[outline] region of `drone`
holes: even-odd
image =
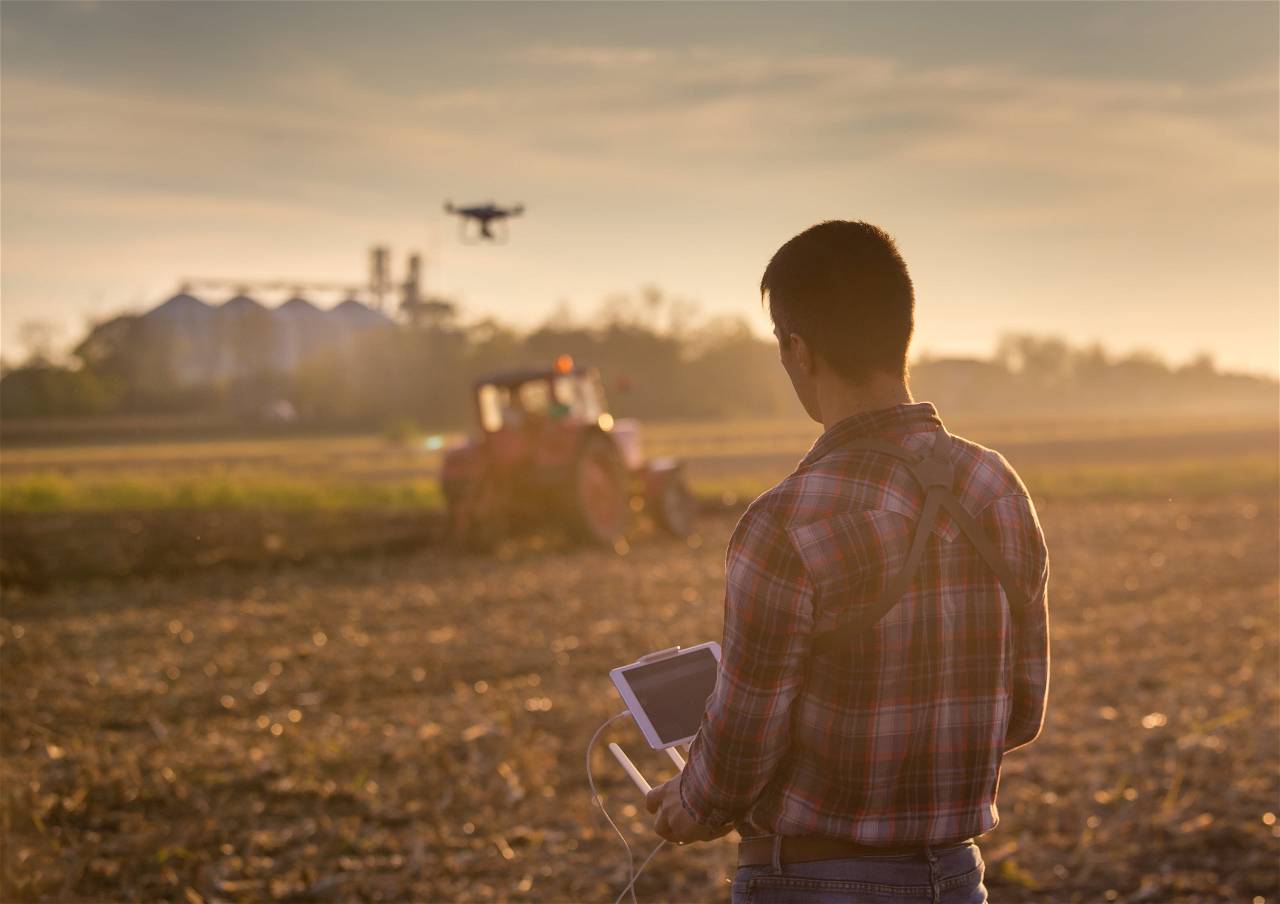
[[[460,233],[463,243],[473,244],[484,241],[505,243],[508,235],[506,222],[508,218],[521,215],[524,211],[524,206],[519,204],[506,208],[500,207],[492,202],[465,207],[456,207],[450,202],[445,202],[445,212],[461,216]],[[496,232],[491,226],[502,223],[502,229]],[[468,229],[468,222],[476,223],[476,229]]]

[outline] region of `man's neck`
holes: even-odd
[[[829,429],[836,424],[856,414],[914,402],[905,378],[878,373],[862,384],[851,384],[833,377],[819,383],[818,392],[824,429]]]

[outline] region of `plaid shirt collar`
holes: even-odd
[[[942,423],[933,404],[928,402],[898,404],[892,407],[857,413],[838,422],[820,436],[800,463],[800,467],[807,466],[851,441],[868,437],[886,438],[913,433],[936,430]]]

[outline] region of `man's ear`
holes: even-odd
[[[815,371],[816,363],[815,354],[809,343],[800,335],[792,332],[789,337],[795,362],[806,375],[813,376]]]

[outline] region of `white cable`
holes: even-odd
[[[608,812],[600,798],[594,782],[592,767],[591,756],[595,744],[602,732],[613,722],[630,715],[629,710],[624,710],[605,721],[596,731],[589,742],[586,753],[586,770],[593,801],[622,842],[627,853],[630,882],[614,903],[619,904],[624,896],[630,891],[632,904],[639,904],[633,888],[639,874],[635,869],[635,859],[628,841]],[[658,846],[645,861],[646,865],[662,845]]]
[[[615,900],[614,904],[621,904],[623,898],[629,890],[632,896],[632,900],[635,901],[634,885],[637,880],[653,857],[668,843],[664,839],[655,847],[641,864],[639,868],[632,877],[628,885],[619,895]]]

